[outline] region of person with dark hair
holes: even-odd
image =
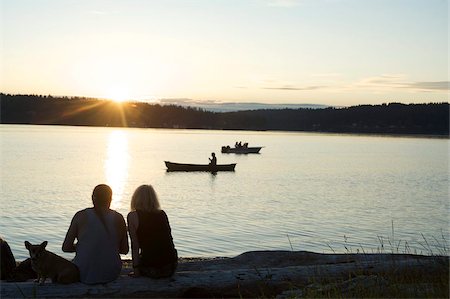
[[[174,245],[168,218],[165,212],[161,209],[159,201],[154,188],[150,185],[142,185],[137,188],[132,196],[131,203],[131,211],[127,217],[128,225],[131,241],[132,260],[134,272],[129,275],[136,277],[141,276],[145,276],[153,278],[163,278],[172,276],[176,269],[178,262],[178,255]]]
[[[100,184],[94,188],[92,195],[93,208],[87,208],[77,212],[74,216],[71,223],[62,246],[63,252],[75,252],[76,254],[73,261],[79,269],[80,273],[80,281],[87,284],[106,283],[115,280],[120,275],[122,264],[120,254],[127,254],[129,250],[127,231],[124,217],[119,213],[110,209],[112,197],[112,190],[108,185]]]
[[[13,254],[8,243],[2,238],[0,236],[0,255],[1,253],[0,261],[1,265],[0,274],[0,280],[7,280],[12,278],[13,276],[13,272],[16,267],[16,262]]]
[[[8,282],[21,282],[26,281],[29,279],[33,279],[37,278],[36,272],[32,268],[31,261],[30,257],[21,262],[17,264],[13,254],[9,245],[6,240],[0,237],[0,255],[1,253],[0,261],[1,265],[0,274],[0,280],[5,280]]]

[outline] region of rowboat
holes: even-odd
[[[175,163],[167,161],[165,161],[165,164],[167,168],[167,171],[204,171],[208,172],[227,171],[234,171],[236,164],[237,163],[231,164],[220,164],[213,166],[212,166],[208,164],[193,164]]]
[[[222,146],[221,151],[223,153],[229,153],[242,154],[259,153],[259,151],[263,148],[261,147],[236,147],[232,148],[228,146]]]

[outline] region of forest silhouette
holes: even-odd
[[[220,130],[274,130],[347,133],[406,134],[449,135],[449,103],[406,104],[396,103],[377,105],[362,105],[340,108],[309,109],[305,108],[297,109],[271,109],[230,112],[213,112],[193,107],[184,107],[173,105],[163,105],[140,102],[128,102],[118,103],[113,101],[100,99],[79,97],[59,97],[36,95],[20,95],[0,94],[1,114],[0,123],[8,124],[66,125],[155,128],[215,129]]]

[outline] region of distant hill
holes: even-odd
[[[0,94],[0,124],[34,124],[100,126],[127,127],[172,128],[203,129],[232,130],[272,130],[351,133],[392,134],[420,134],[449,136],[449,103],[408,104],[394,103],[379,105],[363,105],[341,108],[328,107],[320,109],[302,108],[266,109],[225,112],[213,112],[198,108],[144,103],[140,102],[118,103],[112,101],[78,97],[74,98],[28,95],[14,95]]]
[[[207,111],[216,112],[231,112],[253,110],[270,109],[274,110],[281,109],[298,109],[302,108],[313,109],[320,109],[332,107],[328,105],[316,104],[272,104],[252,102],[248,103],[242,102],[227,102],[227,103],[212,101],[197,101],[189,99],[162,99],[155,103],[163,105],[174,105],[184,107],[200,108]]]

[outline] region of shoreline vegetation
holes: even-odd
[[[304,251],[250,251],[232,258],[180,258],[178,267],[174,276],[168,279],[132,278],[127,275],[132,269],[130,260],[124,260],[121,276],[113,282],[99,285],[88,285],[77,283],[68,285],[52,284],[48,281],[43,285],[37,285],[31,280],[23,282],[1,282],[1,298],[43,297],[48,298],[79,297],[120,298],[286,298],[449,298],[449,256],[429,256],[406,254],[380,253],[363,253],[323,254]]]
[[[289,131],[362,134],[424,137],[449,137],[449,103],[409,104],[394,103],[375,105],[363,105],[340,108],[333,107],[314,109],[309,108],[289,109],[270,109],[250,110],[231,112],[213,112],[193,107],[187,107],[136,102],[116,102],[108,100],[78,97],[59,97],[36,95],[13,95],[0,93],[0,124],[9,124],[59,125],[80,126],[187,129],[232,130],[269,131]]]
[[[279,299],[298,298],[449,298],[449,286],[450,254],[447,240],[442,232],[442,240],[433,237],[434,242],[428,240],[422,235],[424,252],[412,253],[406,241],[394,239],[394,225],[392,221],[392,236],[384,238],[379,237],[380,245],[376,251],[372,251],[345,245],[346,252],[318,253],[306,251],[269,250],[249,251],[233,257],[179,257],[176,272],[171,278],[153,279],[145,277],[133,278],[128,275],[132,270],[132,261],[128,259],[122,260],[122,270],[118,280],[105,284],[90,285],[79,283],[66,285],[52,284],[49,279],[44,285],[38,285],[29,277],[13,282],[1,281],[1,298],[85,298],[89,297],[102,298],[275,298]]]

